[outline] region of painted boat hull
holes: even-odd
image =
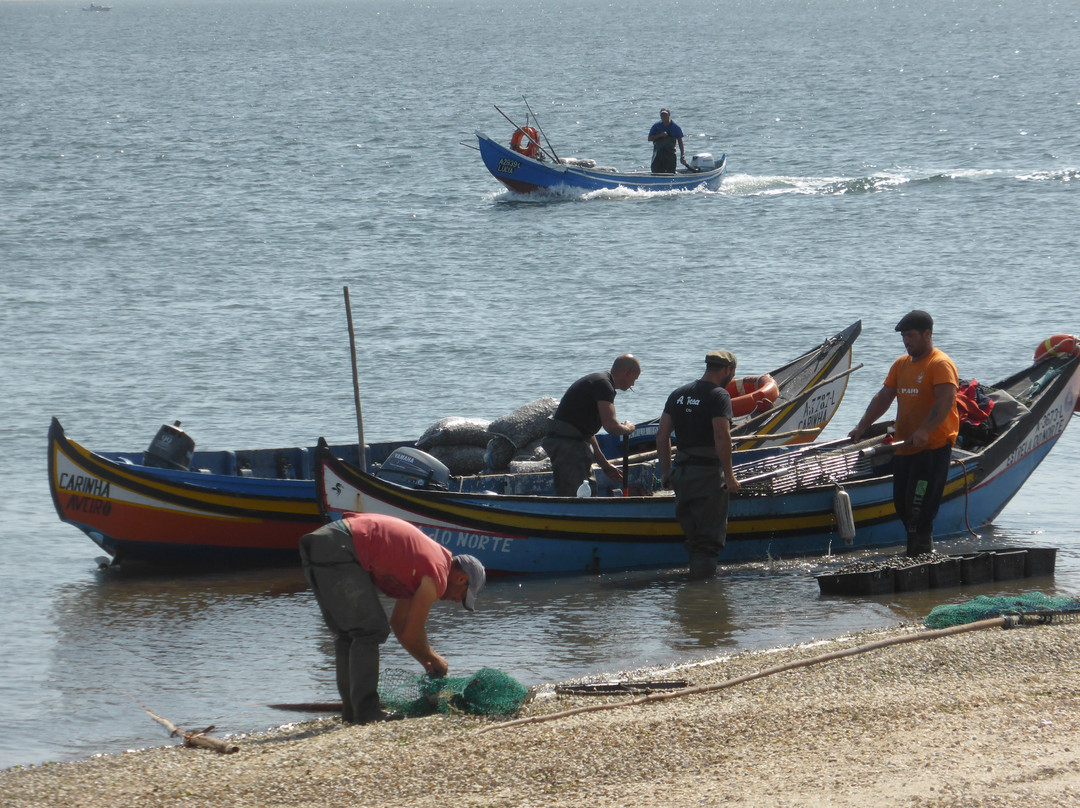
[[[686,554],[672,496],[570,498],[485,495],[409,489],[376,478],[335,457],[328,447],[318,448],[320,504],[328,519],[347,512],[384,513],[408,520],[454,552],[475,554],[492,572],[515,573],[581,572],[684,565]],[[1080,393],[1080,358],[1027,368],[998,386],[1009,391],[1028,387],[1051,370],[1057,371],[1026,414],[1018,417],[990,444],[977,452],[954,451],[953,465],[934,529],[938,539],[960,535],[995,518],[1051,449],[1069,421]],[[725,562],[904,544],[907,535],[892,506],[892,476],[886,471],[843,483],[852,503],[856,534],[848,548],[839,538],[833,508],[836,484],[831,482],[780,494],[755,496],[741,492],[730,500],[727,543],[719,559]],[[790,463],[808,461],[815,446],[780,450]]]
[[[298,538],[322,524],[313,480],[274,479],[158,469],[135,464],[131,459],[113,460],[94,453],[67,438],[58,420],[53,419],[49,435],[49,478],[54,505],[61,519],[80,528],[109,555],[119,559],[171,564],[244,565],[297,563]]]
[[[59,420],[53,419],[49,432],[48,462],[51,494],[60,519],[81,529],[114,560],[202,566],[247,566],[296,563],[299,537],[323,524],[317,500],[315,447],[207,452],[195,451],[190,472],[143,466],[143,452],[93,452],[66,437]],[[840,404],[851,364],[851,347],[862,328],[858,321],[815,348],[773,371],[781,385],[781,396],[772,410],[742,419],[733,431],[744,436],[740,449],[812,441],[814,434],[790,433],[796,425],[824,426]],[[643,424],[631,439],[632,452],[646,451],[655,445],[656,423]],[[369,468],[384,461],[394,449],[412,444],[402,441],[367,445]],[[622,441],[601,434],[602,449],[614,458],[622,456]],[[333,446],[333,454],[355,464],[359,456],[355,445]],[[459,482],[473,482],[475,478],[463,478]]]
[[[726,167],[726,155],[722,155],[716,169],[698,172],[682,170],[675,174],[653,174],[649,172],[622,172],[560,164],[529,158],[477,131],[478,145],[484,164],[495,178],[515,192],[526,193],[549,190],[593,191],[623,189],[650,191],[692,190],[703,187],[709,190],[718,190]]]

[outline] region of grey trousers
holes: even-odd
[[[345,722],[362,721],[379,711],[378,683],[379,673],[379,647],[389,636],[390,626],[371,575],[361,567],[356,558],[351,536],[337,527],[326,525],[300,539],[300,553],[305,577],[315,596],[326,625],[335,635],[335,654],[337,687],[343,703],[342,717]]]
[[[582,481],[590,478],[594,457],[591,443],[581,437],[580,432],[567,424],[552,419],[548,428],[548,433],[541,444],[551,460],[556,496],[565,497],[575,497]]]
[[[676,497],[676,515],[685,536],[685,545],[690,554],[704,554],[714,559],[725,546],[729,495],[723,486],[719,465],[713,466],[676,462],[672,468],[671,481]]]

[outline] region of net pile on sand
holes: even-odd
[[[1015,596],[1003,596],[995,597],[979,596],[967,602],[955,604],[945,604],[935,607],[925,619],[924,624],[927,628],[938,629],[971,623],[1007,615],[1051,615],[1056,614],[1063,617],[1068,613],[1080,611],[1080,600],[1069,596],[1052,597],[1036,592]]]
[[[381,673],[379,685],[380,700],[387,709],[412,717],[441,713],[462,713],[474,715],[513,715],[525,704],[529,692],[526,687],[502,671],[486,667],[469,676],[432,678],[426,675],[417,675],[403,669],[386,669]]]

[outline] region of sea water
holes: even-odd
[[[144,450],[161,424],[179,419],[202,450],[352,441],[357,432],[343,286],[350,287],[365,436],[370,440],[414,438],[442,416],[495,418],[541,396],[559,396],[574,379],[631,350],[644,365],[636,390],[617,397],[619,419],[653,419],[671,389],[698,376],[707,350],[732,349],[746,375],[767,371],[860,318],[864,326],[847,395],[824,439],[847,433],[903,348],[892,325],[912,307],[935,315],[935,339],[967,377],[990,383],[1022,367],[1045,336],[1080,331],[1076,307],[1080,244],[1080,66],[1075,57],[1076,4],[1028,0],[876,3],[851,0],[646,3],[340,0],[115,0],[109,13],[83,13],[81,2],[0,2],[0,401],[4,491],[0,504],[0,649],[0,765],[30,764],[173,742],[143,707],[186,727],[245,733],[294,719],[265,704],[335,698],[331,645],[298,570],[124,577],[97,571],[95,545],[56,517],[47,490],[45,438],[52,415],[88,448]],[[691,587],[680,570],[492,582],[474,615],[443,605],[432,612],[430,638],[458,674],[493,665],[530,684],[784,645],[920,619],[938,602],[1034,588],[1052,595],[1080,592],[1076,466],[1080,432],[1076,423],[990,529],[944,547],[1020,545],[1059,547],[1055,579],[874,599],[821,598],[811,573],[820,560],[772,558]],[[522,124],[527,100],[555,152],[629,170],[649,164],[648,129],[666,105],[685,132],[687,153],[728,154],[728,174],[719,193],[611,193],[531,199],[508,193],[481,166],[473,131],[508,140],[512,130],[495,105]],[[392,641],[383,665],[419,669]]]

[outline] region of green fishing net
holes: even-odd
[[[386,669],[381,672],[378,691],[384,708],[412,717],[440,713],[461,713],[473,715],[511,715],[519,710],[528,696],[528,689],[504,672],[491,668],[483,668],[470,676],[433,678],[426,675],[419,675],[400,669]]]
[[[979,596],[965,603],[940,605],[934,608],[923,622],[927,628],[938,629],[970,623],[993,618],[1008,614],[1029,614],[1043,612],[1056,612],[1061,613],[1080,610],[1080,600],[1067,596],[1051,597],[1037,592],[1014,596],[1003,596],[995,597]]]

